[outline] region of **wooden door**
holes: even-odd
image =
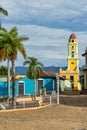
[[[43,85],[43,78],[42,80],[38,80],[38,92],[40,89],[41,87],[42,89]]]
[[[19,82],[19,96],[25,95],[24,94],[24,82]]]

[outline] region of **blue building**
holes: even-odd
[[[30,80],[29,78],[25,77],[18,79],[15,81],[16,87],[16,96],[29,95],[35,94],[34,93],[34,80]],[[57,91],[56,90],[56,77],[54,76],[44,76],[36,80],[36,93],[39,94],[39,92],[40,88],[44,87],[45,88],[47,93],[51,92],[53,90]],[[3,78],[0,82],[0,97],[7,96],[7,80],[3,80]],[[10,96],[12,96],[12,82],[10,82]]]

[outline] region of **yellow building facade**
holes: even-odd
[[[59,73],[60,77],[64,77],[69,80],[71,81],[72,89],[75,90],[79,90],[79,67],[78,62],[79,64],[78,53],[78,41],[75,34],[71,34],[68,40],[68,52],[67,63],[68,65],[66,66],[68,66],[66,71],[63,71],[61,68]]]

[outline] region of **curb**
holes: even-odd
[[[47,105],[38,107],[28,108],[15,109],[4,110],[0,110],[0,113],[11,112],[23,111],[28,110],[37,110],[43,108],[45,108],[52,105],[53,104],[51,104]]]

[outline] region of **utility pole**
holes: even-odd
[[[57,91],[57,104],[59,104],[59,76],[57,72],[56,75],[56,79]]]

